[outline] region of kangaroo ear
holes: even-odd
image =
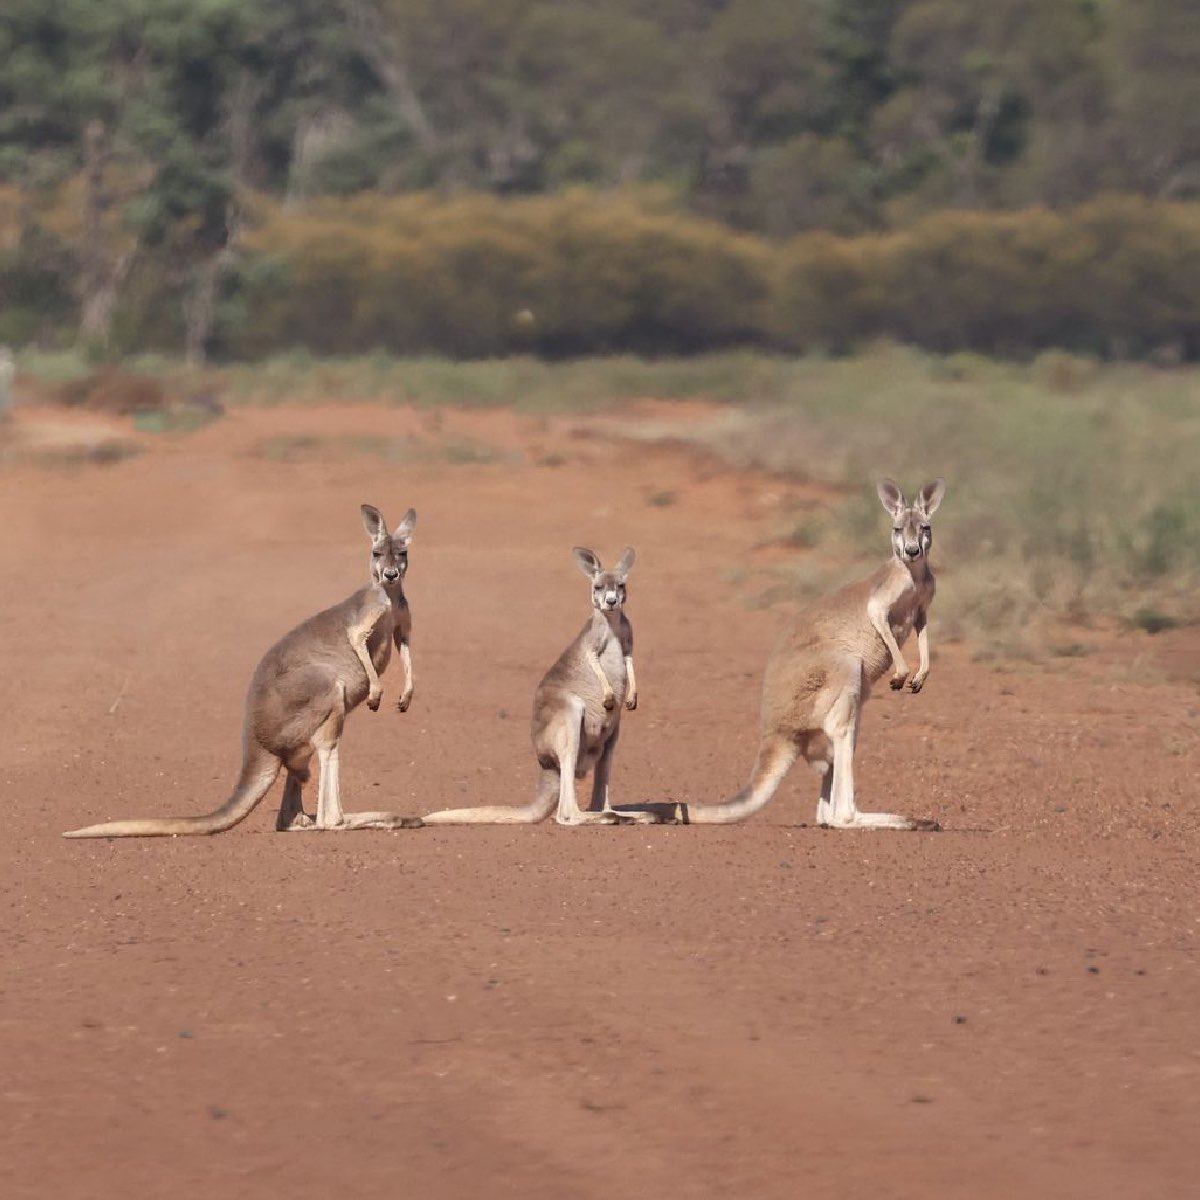
[[[388,538],[388,531],[385,520],[379,510],[369,504],[362,504],[360,510],[364,526],[373,543]]]
[[[572,552],[581,570],[592,579],[603,570],[600,561],[593,551],[585,547],[573,547]]]
[[[614,568],[614,572],[623,583],[626,580],[634,563],[636,555],[633,547],[626,547],[619,559]]]
[[[893,517],[897,517],[907,506],[903,493],[899,487],[893,480],[886,478],[877,482],[877,493],[883,506]]]
[[[939,478],[925,485],[918,496],[917,505],[927,518],[932,516],[939,506],[944,496],[946,488],[945,480]]]
[[[411,540],[412,532],[416,522],[417,516],[415,509],[410,508],[405,514],[399,525],[394,532],[393,537],[404,542]]]

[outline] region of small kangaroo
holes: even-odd
[[[243,729],[243,766],[232,796],[214,812],[199,816],[138,819],[99,824],[64,833],[69,838],[121,837],[214,834],[228,829],[245,818],[267,794],[282,767],[288,772],[275,829],[282,831],[420,827],[420,818],[377,812],[343,813],[340,796],[338,747],[347,715],[364,700],[373,712],[381,706],[382,690],[379,676],[388,665],[394,640],[406,673],[398,709],[406,712],[414,693],[410,648],[411,614],[402,588],[416,513],[410,508],[392,536],[378,509],[362,504],[362,520],[372,542],[369,584],[340,603],[313,616],[291,631],[267,651],[253,673],[246,701]],[[309,780],[309,762],[315,753],[318,761],[318,794],[316,822],[302,810],[302,786]]]
[[[943,499],[946,484],[940,479],[924,486],[911,506],[895,482],[885,478],[876,485],[880,500],[892,519],[892,558],[874,573],[814,602],[800,615],[773,652],[765,672],[762,705],[762,738],[750,783],[726,803],[704,806],[670,804],[645,806],[647,810],[691,824],[739,822],[760,810],[771,799],[797,758],[803,756],[823,778],[815,821],[824,827],[917,830],[940,829],[934,820],[886,813],[860,812],[855,803],[853,760],[862,709],[872,685],[892,666],[890,687],[902,690],[910,672],[900,648],[911,630],[916,629],[920,665],[908,684],[913,693],[921,692],[930,670],[927,616],[936,586],[927,558],[932,540],[930,520]]]
[[[513,823],[537,823],[549,816],[557,804],[556,821],[562,825],[648,823],[659,819],[651,812],[616,813],[609,801],[609,781],[619,733],[622,705],[632,711],[637,705],[632,626],[624,611],[627,579],[635,558],[634,548],[626,548],[612,571],[606,571],[592,550],[576,546],[572,551],[581,570],[591,579],[592,615],[582,630],[541,680],[535,692],[531,737],[541,772],[533,801],[525,807],[497,806],[438,811],[424,817],[425,825]],[[580,810],[575,793],[575,780],[584,778],[594,764],[594,774],[591,811]]]

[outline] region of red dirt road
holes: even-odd
[[[624,720],[615,799],[719,800],[742,784],[753,760],[761,666],[787,611],[746,608],[729,573],[763,559],[783,484],[697,468],[685,455],[572,436],[565,422],[353,408],[236,411],[211,427],[111,466],[9,467],[0,475],[6,828],[0,846],[0,1191],[4,1197],[423,1198],[1186,1197],[1200,1188],[1200,1033],[1196,688],[1139,668],[1153,644],[1124,640],[1062,670],[991,671],[943,644],[923,695],[878,694],[869,706],[858,761],[863,805],[937,816],[941,835],[829,833],[812,828],[816,780],[799,770],[763,814],[738,827],[425,829],[413,832],[286,836],[272,833],[276,792],[241,827],[209,839],[64,842],[61,830],[107,818],[207,811],[224,798],[236,775],[241,698],[258,655],[293,623],[359,586],[367,556],[356,505],[420,511],[408,589],[415,616],[416,700],[407,715],[394,711],[397,674],[385,676],[385,708],[351,718],[342,756],[346,807],[421,812],[450,805],[524,800],[535,777],[526,728],[534,683],[587,616],[587,593],[568,551],[580,541],[611,557],[630,541],[640,553],[629,587],[642,704]],[[306,441],[278,453],[261,444],[284,429],[307,438],[427,437],[404,463]],[[435,446],[468,436],[511,458],[479,465]]]

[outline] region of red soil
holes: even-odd
[[[357,504],[420,511],[408,588],[415,615],[416,701],[400,716],[391,674],[382,711],[351,718],[342,757],[346,807],[409,811],[525,799],[535,777],[526,724],[534,683],[586,617],[587,594],[568,547],[638,548],[628,608],[636,628],[640,709],[626,716],[615,772],[616,799],[720,800],[742,784],[754,757],[760,670],[787,611],[747,608],[729,572],[754,565],[777,527],[788,486],[703,466],[679,450],[632,449],[557,420],[341,408],[238,411],[193,436],[141,440],[147,452],[111,465],[11,466],[1,475],[7,831],[0,844],[0,1192],[6,1197],[585,1197],[1180,1197],[1196,1194],[1200,1089],[1195,685],[1141,667],[1157,643],[1133,634],[1057,670],[984,668],[937,639],[933,675],[920,697],[880,692],[868,707],[858,762],[862,804],[938,817],[943,834],[831,833],[812,828],[816,780],[799,770],[763,814],[736,827],[428,829],[398,834],[274,835],[275,794],[239,828],[211,839],[64,842],[61,830],[113,817],[208,811],[236,776],[241,699],[257,656],[291,624],[357,587],[367,561]],[[511,461],[464,465],[415,452],[403,463],[316,443],[283,462],[253,450],[281,431],[318,439],[469,437],[510,453]]]

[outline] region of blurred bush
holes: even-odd
[[[1063,212],[1037,208],[1005,213],[942,211],[890,232],[848,236],[816,231],[775,243],[675,209],[657,191],[578,190],[534,198],[365,194],[289,207],[259,200],[238,261],[223,278],[213,349],[227,359],[252,359],[295,348],[326,356],[371,351],[470,358],[531,354],[550,357],[596,354],[688,355],[734,346],[844,354],[883,337],[946,354],[980,353],[1020,359],[1055,350],[1080,359],[1046,360],[1045,369],[1067,391],[1090,359],[1150,358],[1165,363],[1200,358],[1200,206],[1112,195]],[[74,336],[80,249],[66,233],[31,226],[17,236],[0,203],[0,339],[19,345],[61,346]],[[113,319],[111,354],[180,349],[187,275],[166,256],[142,254],[125,283]]]
[[[1200,207],[1112,196],[1063,214],[1037,208],[1014,213],[943,212],[896,232],[845,238],[819,231],[775,245],[696,217],[643,204],[636,194],[575,193],[513,201],[475,195],[441,202],[429,196],[366,197],[289,212],[270,209],[248,242],[250,255],[240,277],[240,302],[246,316],[228,348],[243,357],[301,345],[319,353],[351,353],[379,347],[395,353],[434,352],[463,358],[529,352],[552,356],[616,352],[687,354],[733,345],[760,345],[793,352],[845,352],[883,336],[942,352],[969,351],[1021,357],[1051,348],[1104,357],[1200,357]]]

